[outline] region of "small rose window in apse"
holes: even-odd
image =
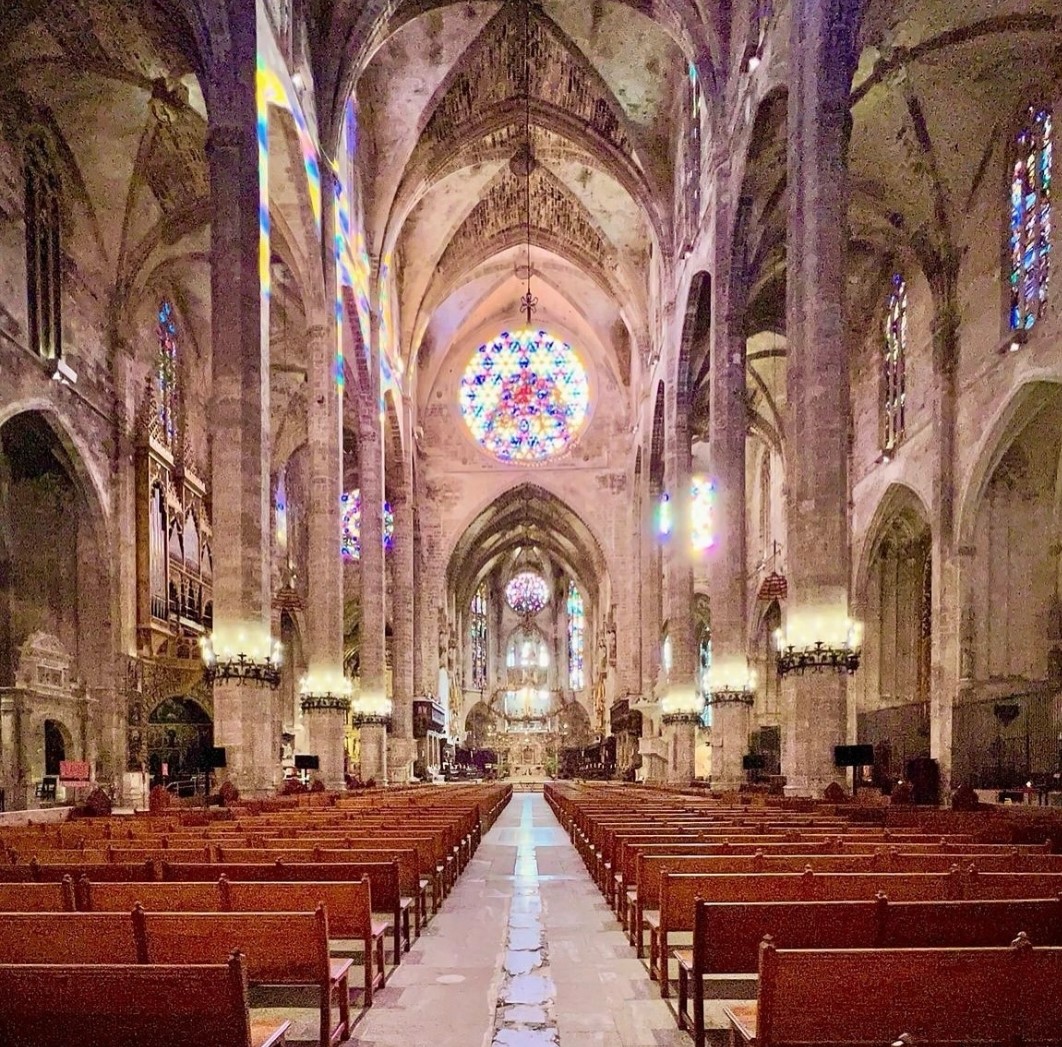
[[[524,615],[534,615],[541,611],[549,601],[549,591],[547,583],[538,573],[526,571],[515,575],[507,584],[505,590],[506,601],[515,612]]]

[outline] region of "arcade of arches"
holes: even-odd
[[[886,788],[922,757],[936,761],[942,787],[999,791],[1062,770],[1062,352],[1052,187],[1053,117],[1061,92],[1062,5],[1054,0],[733,0],[596,0],[365,0],[7,0],[0,29],[0,780],[8,807],[34,806],[63,761],[82,761],[122,805],[142,804],[152,782],[193,790],[212,763],[246,795],[269,795],[307,754],[326,787],[449,777],[607,777],[817,795],[837,780],[836,744],[874,745],[876,782]],[[777,641],[799,656],[826,644],[844,663],[838,671],[779,672]]]

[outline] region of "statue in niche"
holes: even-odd
[[[608,661],[609,666],[614,668],[617,663],[617,634],[614,613],[610,613],[607,625]]]

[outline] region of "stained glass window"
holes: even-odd
[[[26,245],[28,315],[30,348],[44,359],[55,360],[62,356],[61,289],[61,228],[59,182],[48,151],[39,136],[30,135],[26,147],[24,177],[25,231]]]
[[[586,420],[589,402],[589,386],[586,370],[572,347],[542,331],[526,331],[512,334],[504,332],[493,341],[480,346],[469,361],[461,381],[460,402],[462,413],[470,432],[480,445],[503,462],[538,462],[564,453],[579,434]]]
[[[685,210],[683,226],[687,243],[691,243],[696,236],[700,215],[702,135],[702,98],[696,66],[691,62],[687,66],[686,93],[686,137],[682,181],[682,205]]]
[[[712,724],[712,706],[706,703],[709,692],[708,683],[712,660],[711,633],[708,627],[702,626],[699,636],[698,645],[699,666],[698,681],[698,696],[705,702],[701,717],[701,725],[709,728]]]
[[[1029,330],[1045,307],[1050,271],[1051,219],[1052,116],[1049,109],[1030,107],[1024,124],[1017,136],[1011,187],[1010,248],[1011,329]]]
[[[581,690],[586,686],[584,662],[585,632],[585,609],[582,594],[574,581],[569,581],[567,600],[569,685],[572,690]]]
[[[155,376],[159,429],[162,438],[167,445],[173,444],[176,433],[179,368],[179,343],[177,325],[172,303],[164,298],[159,306],[157,316],[158,351]]]
[[[660,499],[657,510],[657,530],[661,537],[668,537],[672,533],[673,525],[672,510],[669,493],[665,492],[660,496]]]
[[[892,451],[903,439],[905,432],[907,321],[907,292],[903,276],[896,274],[893,280],[887,307],[884,335],[882,367],[882,449],[887,452]]]
[[[703,552],[714,545],[714,537],[712,525],[712,506],[715,486],[704,476],[695,476],[692,481],[691,494],[691,540],[694,551]]]
[[[534,615],[541,611],[549,601],[549,590],[546,581],[538,574],[532,571],[524,571],[513,576],[506,586],[505,593],[506,600],[511,608],[519,614]]]
[[[477,588],[472,600],[470,620],[470,634],[472,658],[472,687],[483,691],[487,685],[487,630],[488,626],[487,603],[487,588],[485,582]]]
[[[362,507],[360,489],[344,493],[340,496],[341,528],[341,550],[343,558],[352,561],[360,560],[361,554],[360,532]],[[390,551],[393,545],[394,535],[394,516],[390,503],[384,502],[384,528],[383,543],[386,551]]]

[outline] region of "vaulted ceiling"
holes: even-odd
[[[365,213],[370,250],[398,259],[402,352],[424,362],[424,346],[432,353],[471,350],[463,340],[495,314],[503,327],[520,322],[519,301],[526,278],[529,240],[532,288],[539,301],[535,324],[590,328],[607,367],[624,383],[630,380],[632,347],[648,347],[651,258],[668,253],[678,92],[688,64],[674,38],[659,24],[616,0],[442,4],[407,20],[378,46],[355,87],[364,153],[374,175]],[[528,122],[532,162],[526,164]]]

